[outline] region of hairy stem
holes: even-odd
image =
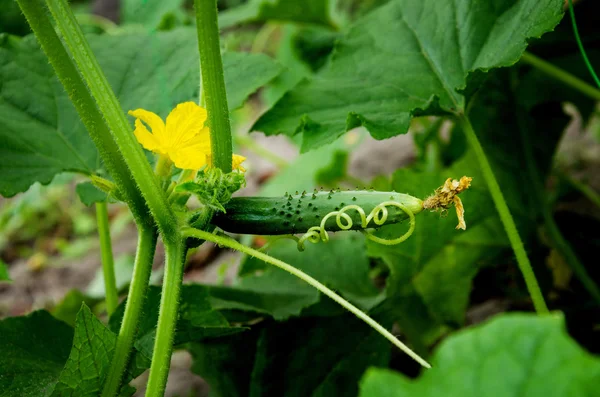
[[[460,114],[459,119],[462,125],[468,141],[475,154],[497,210],[510,242],[517,259],[518,265],[523,276],[537,314],[544,315],[549,313],[541,291],[520,237],[513,218],[492,170],[491,166],[467,116]]]
[[[148,215],[149,209],[128,169],[117,145],[113,139],[100,111],[59,38],[56,33],[45,9],[38,1],[18,0],[19,5],[39,43],[75,108],[83,123],[95,144],[106,168],[117,184],[124,198],[133,214],[137,224],[152,224],[152,221]]]
[[[46,0],[47,5],[53,16],[56,23],[56,27],[63,37],[65,43],[73,57],[80,73],[86,83],[118,146],[126,164],[149,207],[162,234],[166,240],[177,235],[177,223],[173,212],[168,203],[165,193],[161,189],[157,179],[144,154],[142,149],[131,132],[132,128],[126,118],[117,99],[99,65],[69,5],[67,0]]]
[[[194,0],[200,59],[202,92],[208,114],[208,124],[210,128],[212,161],[214,166],[221,169],[225,174],[232,171],[232,140],[228,106],[225,87],[223,67],[220,49],[220,42],[217,15],[217,0]]]
[[[200,230],[189,228],[185,228],[182,232],[185,237],[201,239],[234,249],[243,253],[257,258],[267,263],[275,266],[299,278],[326,295],[369,325],[400,349],[426,368],[431,368],[428,363],[400,341],[392,334],[369,316],[324,285],[304,272],[278,259],[272,257],[264,253],[241,244],[231,238],[219,236]]]
[[[551,77],[595,100],[600,100],[600,90],[592,86],[575,76],[530,53],[524,52],[521,58],[522,61],[538,69]]]
[[[149,282],[156,245],[157,239],[157,234],[155,226],[150,228],[142,228],[139,230],[138,243],[134,266],[133,274],[125,307],[125,310],[117,340],[114,354],[104,386],[102,394],[102,397],[112,397],[117,395],[120,388],[123,375],[125,371],[132,348],[137,327],[141,314]]]
[[[165,245],[166,259],[158,322],[146,395],[148,397],[159,397],[163,396],[166,385],[169,372],[176,323],[178,315],[180,290],[182,281],[185,252],[183,240],[180,238]]]
[[[109,224],[107,206],[107,202],[98,202],[96,205],[96,211],[98,230],[101,252],[101,258],[104,280],[107,312],[109,316],[114,312],[118,304],[118,296],[114,266]]]

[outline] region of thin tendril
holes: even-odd
[[[361,225],[363,234],[369,239],[383,245],[393,245],[401,243],[411,236],[415,228],[415,217],[413,212],[405,206],[395,201],[385,201],[378,205],[367,215],[362,207],[355,205],[348,205],[337,211],[330,212],[326,216],[322,218],[320,225],[312,227],[297,241],[299,251],[304,251],[304,242],[308,241],[312,243],[325,242],[329,241],[329,235],[325,228],[326,223],[328,219],[335,216],[337,226],[342,230],[350,230],[353,226],[353,220],[346,212],[354,210],[358,213],[361,219]],[[382,226],[386,221],[388,217],[388,206],[393,206],[399,208],[407,214],[410,220],[409,229],[405,234],[395,239],[388,240],[373,235],[372,232],[365,230],[373,220],[374,226]]]
[[[593,67],[590,62],[588,58],[579,34],[576,22],[575,17],[572,0],[568,0],[569,6],[569,11],[576,41],[580,50],[582,56],[586,65],[597,85],[600,87],[600,80],[596,74]]]

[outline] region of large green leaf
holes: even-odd
[[[346,36],[338,42],[330,64],[316,77],[300,84],[257,121],[253,128],[269,135],[284,133],[288,135],[303,133],[302,151],[312,149],[331,141],[350,129],[362,125],[377,139],[385,139],[406,132],[412,115],[423,113],[459,112],[465,109],[465,99],[460,90],[467,88],[467,77],[474,71],[513,65],[517,61],[526,47],[528,39],[535,38],[552,29],[562,18],[562,0],[514,0],[473,2],[469,0],[442,2],[435,0],[395,0],[381,7],[355,23]]]
[[[47,185],[57,173],[69,171],[90,174],[96,172],[100,167],[98,154],[62,87],[55,77],[45,57],[32,36],[21,40],[10,37],[0,39],[0,138],[0,195],[9,196],[26,190],[36,181]],[[184,28],[164,33],[138,33],[113,36],[89,36],[90,44],[124,110],[144,108],[165,117],[176,104],[197,98],[199,90],[198,62],[195,30]],[[223,58],[230,109],[234,109],[242,104],[245,98],[280,73],[280,67],[265,55],[241,53],[226,53]]]
[[[305,0],[300,2],[296,0],[251,0],[247,3],[239,6],[219,13],[219,27],[224,28],[239,24],[271,20],[318,24],[329,26],[335,26],[331,16],[330,9],[331,5],[329,0]]]
[[[353,315],[346,314],[342,316],[300,318],[281,323],[259,323],[252,332],[225,338],[214,339],[191,345],[191,352],[194,358],[193,370],[208,381],[215,396],[316,396],[356,396],[358,380],[368,366],[387,366],[390,354],[389,342]]]
[[[22,40],[5,36],[0,38],[0,141],[0,195],[9,196],[27,190],[33,182],[48,184],[57,173],[71,171],[92,174],[99,166],[99,158],[96,150],[82,125],[78,119],[74,109],[62,87],[53,74],[46,58],[31,35]]]
[[[415,380],[387,370],[370,369],[361,381],[361,397],[446,396],[451,397],[522,396],[540,397],[555,396],[585,397],[597,395],[600,376],[600,359],[591,355],[575,343],[567,334],[562,316],[557,315],[542,317],[523,314],[504,314],[483,325],[460,332],[444,341],[434,356],[431,369]]]
[[[68,358],[73,336],[73,329],[66,324],[54,318],[47,311],[36,311],[26,316],[9,318],[0,321],[0,391],[0,396],[6,397],[35,396],[50,396],[57,382],[62,369]]]

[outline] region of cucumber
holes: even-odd
[[[423,201],[410,195],[393,192],[367,191],[345,191],[333,190],[291,195],[286,193],[283,197],[242,197],[234,198],[224,205],[225,213],[220,212],[215,215],[211,222],[225,231],[242,234],[273,235],[304,233],[314,226],[320,226],[322,219],[331,212],[337,211],[349,205],[356,205],[362,208],[367,217],[380,204],[387,201],[394,201],[406,207],[415,214],[423,211]],[[325,222],[325,231],[355,230],[363,229],[361,216],[356,209],[350,209],[344,212],[352,219],[352,227],[343,230],[336,221],[336,217],[332,216]],[[407,214],[399,208],[394,206],[387,206],[388,215],[384,224],[398,223],[408,218]],[[372,219],[366,227],[370,228],[379,227]],[[342,218],[343,225],[348,223]]]

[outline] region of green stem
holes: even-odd
[[[230,238],[216,235],[200,230],[189,228],[185,228],[182,232],[185,237],[201,239],[234,249],[243,253],[257,258],[267,263],[275,266],[299,278],[329,297],[362,320],[403,351],[426,368],[430,368],[430,365],[423,359],[411,350],[386,329],[366,314],[330,289],[315,279],[298,269],[280,260],[249,247],[245,246]]]
[[[158,323],[151,365],[147,387],[146,397],[159,397],[163,396],[167,381],[170,365],[176,323],[178,315],[179,299],[183,273],[183,265],[185,254],[184,244],[183,239],[179,238],[176,240],[165,244],[166,260]]]
[[[138,224],[151,224],[151,220],[147,215],[149,210],[120,153],[119,148],[111,137],[110,132],[100,112],[71,59],[57,35],[44,7],[38,1],[24,0],[18,0],[19,6],[29,23],[50,63],[63,86],[97,148],[105,166],[118,185]]]
[[[569,11],[571,19],[575,37],[582,56],[586,65],[598,87],[600,87],[600,80],[596,74],[593,67],[590,62],[588,58],[579,34],[577,26],[573,7],[572,0],[568,0],[569,4]]]
[[[580,261],[570,245],[565,239],[559,229],[555,221],[547,199],[544,194],[545,190],[543,180],[538,171],[535,162],[532,151],[533,146],[529,136],[529,129],[522,112],[517,110],[517,118],[519,123],[520,133],[524,149],[527,168],[532,186],[535,193],[534,199],[539,205],[545,224],[548,234],[554,246],[565,259],[580,281],[595,301],[600,304],[600,290],[588,273],[585,267]]]
[[[592,86],[575,76],[528,52],[524,52],[520,60],[527,63],[568,86],[595,100],[600,100],[600,90]]]
[[[101,251],[101,258],[104,280],[107,312],[109,316],[114,312],[118,304],[118,294],[117,290],[111,241],[107,207],[107,202],[98,202],[96,205],[96,212],[98,229]]]
[[[494,175],[490,164],[470,122],[466,115],[459,115],[459,119],[471,147],[474,151],[482,172],[491,194],[493,200],[505,229],[514,252],[516,256],[517,262],[524,279],[535,308],[536,312],[541,315],[549,314],[549,312],[529,260],[525,251],[522,240],[519,235],[513,218],[507,205],[499,185]]]
[[[126,303],[125,310],[116,344],[114,355],[103,387],[102,397],[112,397],[117,395],[121,385],[121,381],[127,365],[132,348],[137,327],[142,311],[151,272],[157,239],[157,234],[155,226],[150,228],[140,228],[138,238],[138,243],[132,278]]]
[[[177,225],[175,216],[162,190],[154,173],[147,160],[141,147],[132,133],[132,129],[117,99],[99,65],[69,5],[67,0],[46,0],[47,5],[55,20],[57,29],[61,34],[84,79],[118,146],[125,162],[155,219],[155,220],[165,240],[177,235]]]
[[[217,15],[217,0],[194,0],[198,38],[198,45],[200,57],[202,90],[206,103],[206,107],[208,114],[208,124],[210,128],[212,160],[215,167],[220,168],[225,174],[232,171],[232,142],[230,121],[226,94],[222,61],[220,50],[220,42]]]

